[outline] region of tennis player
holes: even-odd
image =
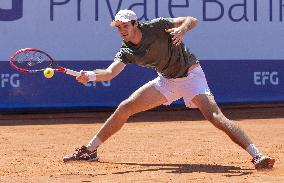
[[[115,20],[111,22],[111,26],[116,27],[122,40],[122,45],[119,52],[115,55],[114,62],[106,69],[97,69],[93,71],[81,71],[79,76],[75,79],[84,84],[90,81],[107,81],[111,80],[115,77],[124,69],[126,65],[131,63],[150,68],[155,69],[159,75],[156,78],[142,86],[137,90],[127,99],[121,102],[113,114],[109,117],[96,135],[92,138],[88,144],[76,149],[74,153],[63,158],[65,162],[73,160],[83,160],[94,161],[98,160],[97,151],[98,147],[115,133],[119,131],[130,116],[140,112],[148,110],[161,105],[169,105],[174,101],[183,97],[186,107],[197,107],[208,121],[210,121],[215,127],[223,131],[237,144],[249,153],[252,157],[252,162],[256,169],[269,169],[273,167],[276,159],[263,155],[252,141],[236,122],[230,120],[225,117],[217,105],[209,88],[203,71],[196,56],[190,51],[182,41],[186,33],[197,26],[197,19],[193,17],[163,18],[158,18],[142,23],[138,23],[136,14],[130,10],[121,10],[115,15]]]

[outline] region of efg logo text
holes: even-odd
[[[270,72],[263,71],[265,72],[254,72],[254,84],[257,85],[261,86],[268,85],[275,85],[273,86],[279,85],[279,77],[278,72],[274,71]]]

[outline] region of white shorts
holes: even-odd
[[[188,72],[188,76],[183,78],[169,79],[165,78],[160,74],[158,72],[158,77],[148,83],[153,86],[164,95],[167,100],[167,102],[163,104],[165,105],[169,105],[174,101],[183,98],[185,105],[190,108],[196,108],[196,107],[192,101],[192,99],[196,96],[200,94],[203,94],[212,95],[208,86],[205,75],[200,65]]]

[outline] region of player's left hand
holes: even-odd
[[[183,39],[186,32],[186,31],[182,29],[179,27],[177,28],[165,29],[166,32],[170,33],[173,37],[172,36],[173,44],[176,46],[180,45]]]

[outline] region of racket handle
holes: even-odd
[[[75,77],[80,75],[80,73],[76,71],[68,69],[67,70],[66,68],[65,73],[72,76],[76,76]]]

